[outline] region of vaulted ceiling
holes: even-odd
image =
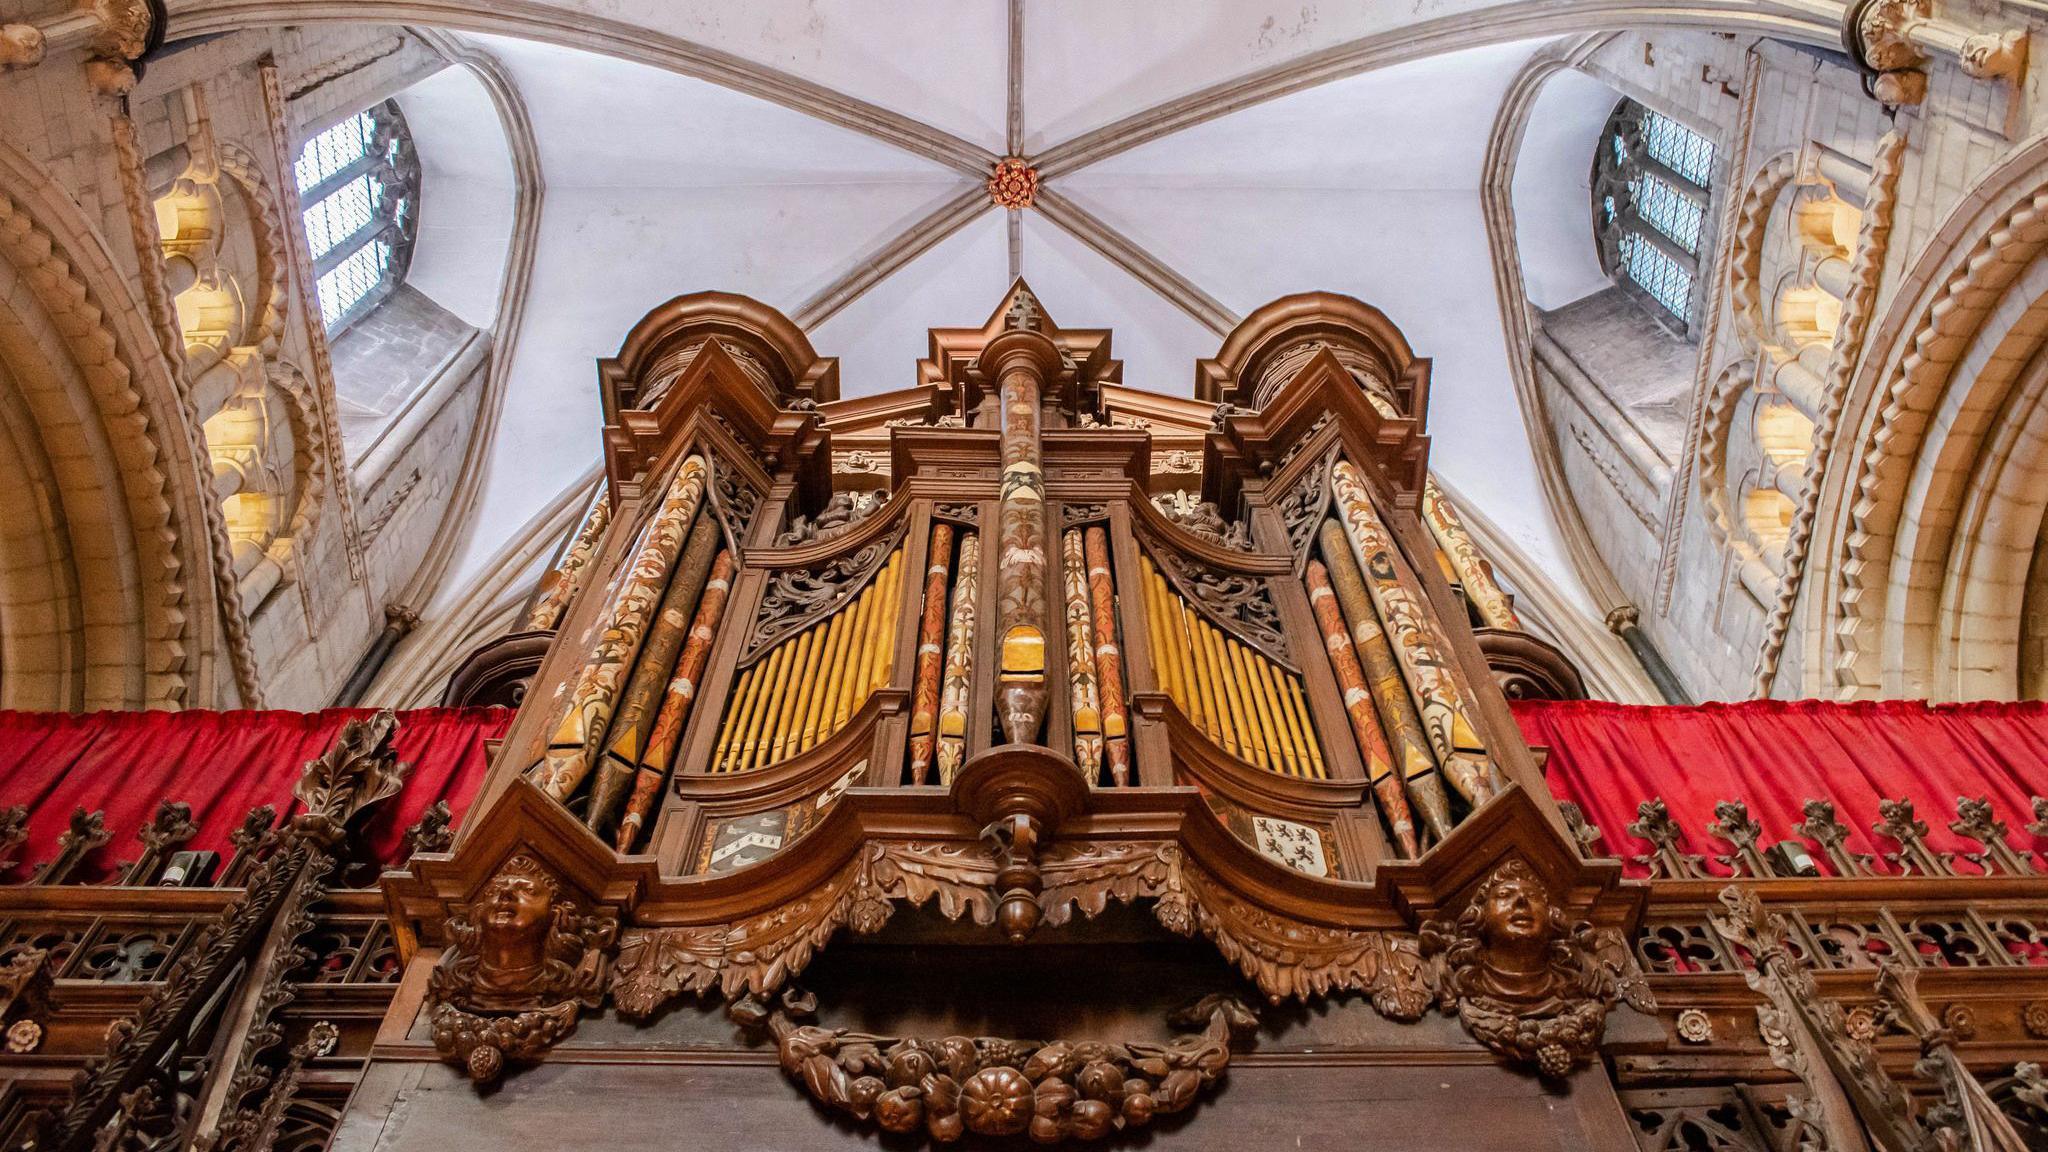
[[[540,21],[537,3],[464,35],[498,60],[528,109],[545,192],[533,270],[478,530],[449,585],[456,587],[599,453],[594,364],[648,308],[678,293],[717,288],[759,297],[803,322],[820,354],[840,356],[844,395],[907,387],[928,328],[980,320],[1013,276],[1023,274],[1062,324],[1112,327],[1128,384],[1189,395],[1195,359],[1212,354],[1236,318],[1281,294],[1319,288],[1355,295],[1384,309],[1435,364],[1430,422],[1437,470],[1549,570],[1563,575],[1511,384],[1479,193],[1485,147],[1506,87],[1550,31],[1540,4],[1453,36],[1445,5],[1299,5],[1283,11],[1255,2],[1099,4],[947,0],[887,6],[773,1],[744,7],[624,2],[579,31]],[[425,125],[426,225],[418,261],[444,278],[497,276],[487,261],[437,258],[434,247],[466,236],[462,226],[436,230],[436,190],[460,199],[479,173],[502,170],[503,136],[464,129],[442,102],[475,98],[451,84],[407,94],[408,116]],[[1580,153],[1554,165],[1567,190],[1554,220],[1521,221],[1585,263],[1590,245]],[[1045,178],[1037,207],[1010,213],[990,205],[984,182],[992,160],[1014,152],[1035,161]],[[1435,35],[1394,36],[1402,20]],[[626,25],[655,38],[635,47]]]

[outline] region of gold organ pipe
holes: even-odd
[[[832,684],[838,679],[836,672],[842,661],[845,648],[845,612],[835,613],[826,623],[825,654],[819,683],[806,688],[808,697],[797,751],[802,752],[814,746],[821,737],[821,727],[829,728],[831,713],[829,705]]]
[[[815,682],[816,672],[813,651],[818,630],[812,627],[803,631],[796,639],[796,648],[790,664],[786,689],[777,693],[776,708],[771,725],[772,742],[768,747],[766,756],[756,763],[774,762],[783,759],[792,737],[792,714],[800,711],[801,697],[805,685]]]
[[[772,705],[774,691],[780,682],[782,669],[791,652],[786,646],[777,646],[764,663],[755,665],[755,671],[759,673],[754,691],[754,699],[742,737],[736,746],[734,761],[728,771],[742,771],[752,759]]]
[[[1305,766],[1302,762],[1295,734],[1289,728],[1274,681],[1275,672],[1270,663],[1251,654],[1251,664],[1262,711],[1262,719],[1272,730],[1274,739],[1286,764],[1288,773],[1298,777],[1306,777]]]
[[[1210,729],[1233,755],[1240,755],[1241,749],[1234,725],[1221,697],[1210,650],[1203,632],[1203,624],[1193,611],[1168,588],[1168,594],[1174,596],[1187,638],[1193,677],[1199,689],[1204,709],[1211,725]]]
[[[1314,737],[1313,727],[1309,718],[1301,684],[1294,677],[1287,677],[1288,703],[1290,713],[1303,734],[1304,744],[1316,779],[1328,779],[1328,771],[1321,754],[1319,744]]]
[[[899,613],[887,610],[891,608],[900,608],[903,572],[903,553],[899,550],[888,563],[886,581],[883,598],[881,651],[870,684],[870,693],[886,686],[893,674],[894,656],[900,630],[897,624]]]
[[[750,668],[741,674],[732,693],[733,705],[731,709],[732,722],[721,726],[717,746],[712,759],[714,771],[722,772],[727,770],[726,766],[735,744],[736,734],[744,725],[745,711],[751,707],[752,697],[750,693],[756,678],[757,668]]]
[[[1327,779],[1327,768],[1316,741],[1299,678],[1204,618],[1177,593],[1149,558],[1141,556],[1141,581],[1147,612],[1147,624],[1160,686],[1195,726],[1233,755],[1262,769],[1303,778]]]
[[[841,611],[849,618],[846,627],[846,650],[842,657],[842,667],[849,667],[849,674],[836,677],[831,691],[833,730],[843,726],[850,717],[861,688],[855,682],[849,666],[857,664],[860,648],[864,642],[874,608],[874,598],[864,592],[856,601]]]
[[[1160,688],[1172,699],[1181,699],[1181,693],[1177,690],[1172,663],[1162,627],[1162,617],[1153,588],[1153,578],[1148,561],[1141,567],[1141,581],[1145,611],[1147,633],[1155,677]]]
[[[895,644],[893,620],[885,607],[902,588],[900,550],[886,564],[866,588],[828,617],[777,643],[776,647],[739,677],[713,759],[715,772],[741,772],[763,767],[811,750],[843,728],[852,715],[876,689],[885,686],[891,674]]]
[[[856,692],[864,694],[870,687],[878,634],[882,619],[888,614],[881,609],[884,602],[878,598],[865,614],[854,663],[850,669]],[[870,588],[883,588],[886,584],[892,558],[876,575]],[[864,592],[863,602],[869,599]]]

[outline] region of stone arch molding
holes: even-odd
[[[164,466],[162,443],[182,441],[160,413],[176,410],[172,382],[110,260],[72,204],[53,194],[50,178],[19,152],[0,143],[0,282],[14,281],[0,296],[0,359],[17,395],[0,415],[9,444],[4,480],[27,484],[26,523],[8,528],[0,547],[35,561],[32,574],[9,574],[0,594],[0,705],[24,709],[182,707],[195,687],[190,656],[200,642],[188,613],[187,584],[195,562],[203,580],[206,562],[187,548],[178,492]]]
[[[1866,360],[1844,409],[1844,441],[1829,460],[1824,490],[1831,547],[1825,554],[1825,595],[1812,597],[1807,609],[1810,635],[1841,696],[2015,697],[2022,602],[2030,560],[2048,502],[2048,317],[2048,184],[2039,175],[2048,158],[2048,135],[2017,149],[1974,188],[1939,232],[1962,239],[1930,251],[1904,280],[1925,288],[1896,302],[1871,344],[1885,353]]]

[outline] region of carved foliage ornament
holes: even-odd
[[[766,1027],[775,1038],[781,1067],[821,1104],[894,1133],[927,1132],[934,1142],[950,1143],[970,1132],[991,1138],[1025,1134],[1041,1145],[1101,1138],[1148,1124],[1154,1116],[1181,1111],[1221,1077],[1229,1062],[1231,1041],[1256,1027],[1256,1019],[1245,1005],[1227,996],[1210,996],[1171,1018],[1177,1026],[1200,1030],[1166,1044],[1007,1040],[987,1037],[895,1038],[797,1023],[812,1007],[808,997],[786,994],[780,1007],[771,1009],[750,997],[733,1005],[732,1016],[745,1025]]]
[[[437,1049],[481,1084],[497,1080],[507,1061],[536,1059],[575,1028],[579,1007],[597,1007],[607,982],[607,950],[617,934],[617,918],[606,912],[586,914],[564,893],[558,879],[530,855],[512,855],[470,904],[447,919],[450,946],[429,979],[432,1037]]]
[[[1455,1011],[1469,1033],[1499,1055],[1534,1064],[1547,1077],[1560,1078],[1592,1058],[1600,1042],[1608,1009],[1627,992],[1632,1000],[1644,996],[1639,987],[1624,989],[1621,969],[1601,961],[1601,943],[1589,924],[1569,922],[1529,865],[1518,859],[1505,862],[1486,878],[1454,922],[1430,921],[1422,927],[1421,946],[1433,966],[1439,1006],[1446,1012]]]
[[[781,569],[767,581],[742,658],[747,660],[772,648],[782,637],[794,634],[856,594],[878,571],[894,550],[902,529],[851,553],[810,567]],[[787,532],[778,544],[792,540]]]

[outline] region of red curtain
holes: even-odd
[[[1726,872],[1710,859],[1731,846],[1705,833],[1718,800],[1743,800],[1764,830],[1761,845],[1794,838],[1806,799],[1832,799],[1838,820],[1851,829],[1848,846],[1858,854],[1897,851],[1895,842],[1871,835],[1881,799],[1908,798],[1930,829],[1925,841],[1938,852],[1976,850],[1949,830],[1958,797],[1989,797],[1996,817],[2009,825],[2008,841],[2022,851],[2048,846],[2027,832],[2033,795],[2048,795],[2048,703],[1980,703],[1932,706],[1914,701],[1830,703],[1758,701],[1683,707],[1621,705],[1601,702],[1514,702],[1514,712],[1529,743],[1550,747],[1546,771],[1554,795],[1577,802],[1602,835],[1598,848],[1626,859],[1650,852],[1650,844],[1626,832],[1642,801],[1661,797],[1681,830],[1686,851],[1705,854],[1710,871]],[[1824,872],[1829,871],[1816,843],[1805,842]]]
[[[369,709],[333,709],[315,713],[276,711],[101,712],[81,715],[0,711],[0,806],[23,805],[29,809],[29,841],[18,850],[15,879],[53,855],[75,808],[104,812],[111,838],[85,876],[106,875],[116,860],[132,860],[141,847],[135,838],[163,799],[188,803],[200,832],[187,847],[229,853],[228,837],[253,807],[272,803],[283,817],[292,809],[291,791],[304,763],[325,751],[344,722],[373,715]],[[394,859],[405,832],[434,801],[445,799],[458,816],[466,809],[484,777],[486,741],[502,737],[513,715],[508,709],[433,709],[402,711],[392,744],[400,761],[412,765],[402,792],[378,806],[365,825],[365,852],[378,861]]]

